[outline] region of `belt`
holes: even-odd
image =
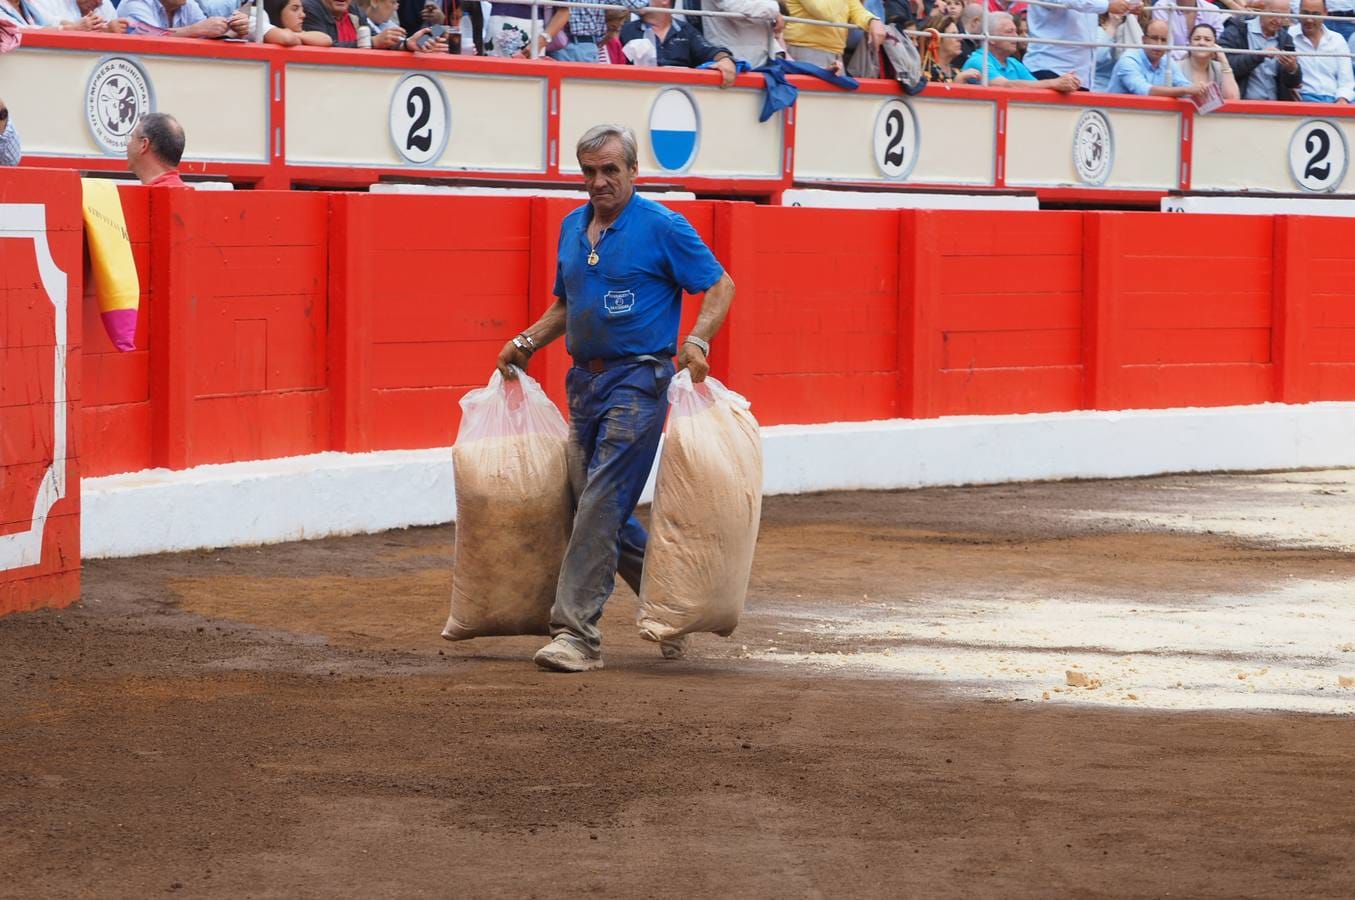
[[[574,358],[574,366],[587,371],[593,374],[597,374],[625,366],[646,362],[657,362],[662,361],[658,355],[644,354],[607,359],[597,358],[587,360]]]
[[[1347,18],[1355,18],[1355,11],[1329,11],[1328,16]]]

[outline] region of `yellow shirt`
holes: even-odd
[[[876,17],[865,9],[860,0],[787,0],[786,5],[789,16],[849,23],[864,28]],[[844,28],[787,23],[783,37],[788,45],[807,47],[839,55],[844,52],[848,31]]]

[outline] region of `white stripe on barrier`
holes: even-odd
[[[769,495],[834,490],[891,489],[1040,480],[1134,477],[1169,473],[1355,467],[1355,403],[1310,404],[963,417],[764,428],[764,488]],[[83,484],[82,544],[87,558],[126,556],[221,546],[261,544],[449,522],[455,513],[450,449],[352,454],[328,453],[285,459],[207,466],[180,472],[158,470],[88,479]],[[652,477],[643,499],[652,497]]]

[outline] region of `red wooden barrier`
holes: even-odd
[[[31,172],[0,179],[0,614],[48,605],[63,606],[79,598],[80,476],[77,448],[80,383],[82,222],[79,179],[71,172]],[[57,341],[61,325],[65,328],[64,343]]]
[[[150,381],[149,377],[150,273],[150,191],[138,185],[125,185],[119,191],[141,288],[134,351],[119,352],[108,338],[102,322],[92,280],[86,278],[82,297],[84,346],[83,350],[82,471],[87,477],[146,469],[152,466]]]
[[[322,194],[274,192],[211,193],[186,190],[151,190],[151,379],[153,457],[155,464],[179,469],[200,464],[304,454],[329,449],[329,413],[326,377],[328,235],[328,197]]]
[[[764,424],[1092,409],[1151,408],[1355,398],[1355,320],[1344,295],[1355,261],[1329,220],[1127,213],[823,210],[700,201],[673,204],[711,245],[738,285],[737,300],[711,357],[715,374],[750,398]],[[338,449],[352,451],[446,446],[455,438],[461,393],[486,381],[496,351],[551,303],[560,222],[577,201],[551,198],[272,193],[203,194],[123,188],[138,264],[149,278],[136,354],[113,355],[93,310],[85,314],[95,337],[86,427],[98,442],[91,471],[105,473],[159,464],[174,467]],[[567,355],[561,343],[536,356],[530,369],[562,406]],[[683,329],[690,328],[701,298],[684,303]]]

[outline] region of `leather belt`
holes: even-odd
[[[645,354],[610,359],[596,358],[587,360],[575,358],[574,365],[593,374],[597,374],[627,365],[632,365],[644,362],[654,362],[661,361],[661,357],[657,355]]]

